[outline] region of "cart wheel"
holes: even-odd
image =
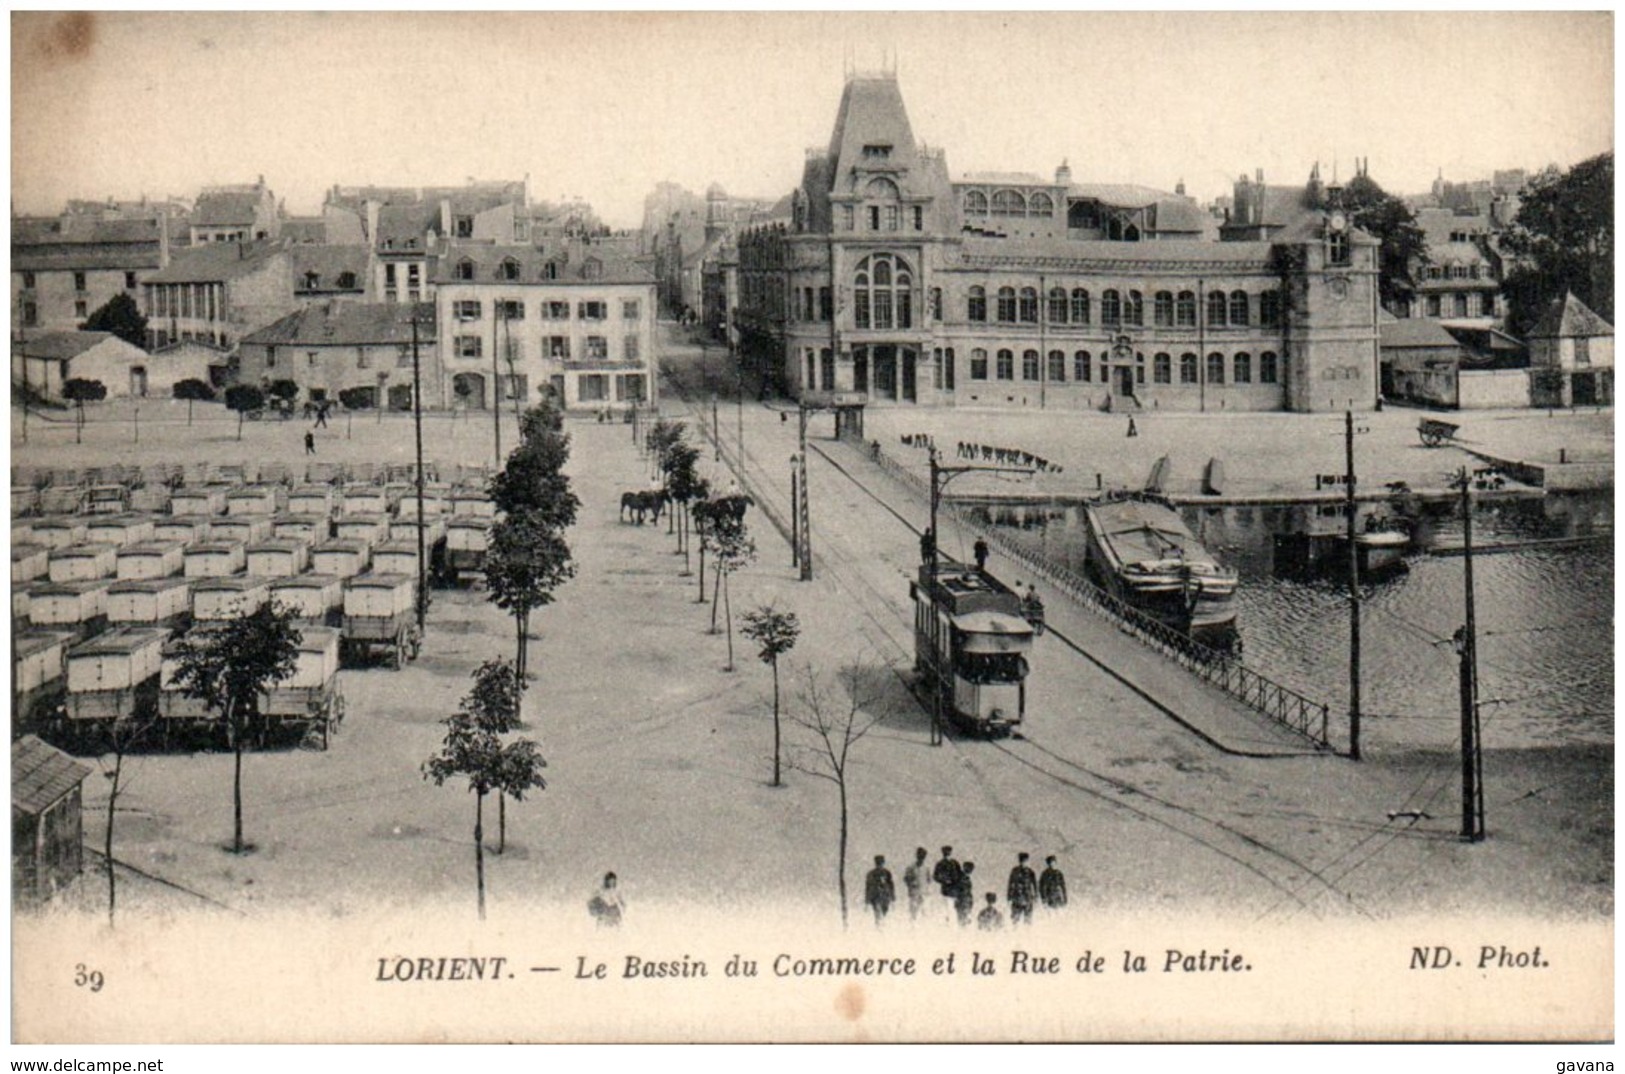
[[[405,660],[404,656],[405,640],[404,630],[396,636],[392,652],[392,669],[399,670],[403,667]]]

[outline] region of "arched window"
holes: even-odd
[[[894,182],[884,177],[877,177],[870,180],[865,189],[866,204],[865,208],[870,231],[898,231],[900,226],[899,190]]]
[[[1010,287],[1001,287],[997,293],[997,320],[1002,323],[1014,323],[1016,319],[1016,297],[1015,290]]]
[[[972,381],[986,381],[988,377],[988,362],[986,349],[976,348],[970,352],[970,361],[969,376]]]
[[[1188,291],[1182,291],[1177,295],[1176,306],[1176,325],[1183,327],[1194,327],[1196,323],[1196,300],[1194,292]]]
[[[1123,322],[1128,325],[1137,326],[1143,326],[1143,295],[1138,291],[1132,290],[1128,293],[1123,312]]]
[[[999,190],[992,196],[992,215],[996,217],[1020,217],[1026,215],[1026,202],[1020,193],[1010,190]]]
[[[1156,327],[1171,327],[1174,322],[1174,303],[1173,294],[1168,291],[1158,291],[1154,296],[1153,322]]]
[[[1246,352],[1240,352],[1233,356],[1232,365],[1232,381],[1236,384],[1247,384],[1252,382],[1252,375],[1251,356]]]
[[[1227,322],[1227,301],[1225,293],[1221,291],[1208,292],[1207,299],[1207,319],[1209,327],[1224,327]]]
[[[1032,217],[1049,217],[1053,215],[1053,202],[1048,194],[1041,192],[1035,192],[1030,198],[1028,204],[1028,215]]]
[[[1259,322],[1262,327],[1269,328],[1275,328],[1280,326],[1281,314],[1280,292],[1276,290],[1262,292],[1259,297]]]
[[[1171,384],[1171,356],[1167,353],[1159,352],[1153,356],[1153,381],[1158,384]]]
[[[1180,384],[1196,384],[1198,380],[1198,356],[1194,353],[1186,352],[1180,356]]]
[[[912,327],[912,275],[908,264],[894,255],[881,253],[872,255],[860,262],[854,275],[854,323],[857,328],[892,329]]]
[[[1092,364],[1090,352],[1081,350],[1074,353],[1074,380],[1087,383],[1092,381]]]
[[[1019,320],[1024,323],[1038,323],[1038,293],[1036,289],[1031,287],[1025,287],[1020,290],[1019,307]]]
[[[1260,354],[1259,365],[1259,383],[1272,384],[1277,383],[1277,355],[1273,352],[1267,351]]]
[[[865,196],[872,199],[885,200],[897,200],[900,196],[899,190],[895,183],[886,177],[877,177],[870,180],[865,189]]]
[[[980,286],[972,286],[969,290],[967,298],[967,320],[973,322],[986,322],[987,318],[986,295],[985,289]]]
[[[1068,307],[1067,300],[1067,294],[1064,288],[1057,287],[1051,289],[1048,293],[1048,320],[1052,323],[1065,324],[1067,320]]]
[[[498,278],[509,281],[518,280],[520,276],[520,267],[518,262],[511,258],[505,258],[498,267]]]
[[[1229,319],[1232,326],[1239,327],[1248,327],[1250,320],[1249,300],[1246,291],[1237,290],[1230,293],[1229,310]]]
[[[1122,316],[1121,301],[1119,293],[1114,289],[1107,289],[1102,296],[1101,309],[1102,325],[1109,327],[1116,327],[1121,324]]]
[[[1063,383],[1066,379],[1066,356],[1064,351],[1058,350],[1051,350],[1048,355],[1048,368],[1047,375],[1049,380]]]
[[[997,352],[996,361],[996,374],[998,380],[1014,380],[1014,358],[1013,351],[1008,349],[1002,349]]]
[[[457,280],[472,280],[474,276],[474,266],[472,261],[466,258],[461,260],[456,264],[455,275]]]
[[[1071,291],[1071,323],[1079,325],[1088,325],[1091,319],[1090,296],[1088,290],[1079,288]]]
[[[1022,379],[1029,381],[1038,381],[1040,374],[1040,356],[1038,350],[1028,349],[1023,352],[1022,361]]]
[[[964,199],[964,213],[969,216],[984,216],[988,214],[988,200],[985,194],[979,191],[973,190],[967,192]]]
[[[1224,356],[1218,352],[1211,352],[1207,358],[1207,383],[1221,385],[1225,382],[1225,369]]]

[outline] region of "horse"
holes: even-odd
[[[624,492],[621,497],[620,506],[620,521],[627,521],[628,511],[633,514],[635,522],[639,525],[644,524],[645,513],[652,513],[653,521],[657,523],[668,499],[668,494],[662,490]]]
[[[714,522],[723,521],[737,526],[742,522],[747,508],[754,505],[754,500],[742,492],[697,502],[690,509],[697,527],[703,531],[709,529]]]

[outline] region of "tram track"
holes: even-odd
[[[1328,895],[1366,917],[1371,915],[1331,879],[1281,846],[1158,794],[1144,786],[1097,770],[1026,736],[988,743],[998,755],[1039,779],[1152,824],[1227,861],[1263,882],[1281,897],[1259,915],[1263,919],[1285,908],[1291,916],[1312,909],[1315,902]],[[887,664],[921,707],[925,707],[904,669],[912,664],[912,627],[893,599],[870,580],[831,564],[829,555],[817,557],[824,577],[837,583],[900,659]],[[921,532],[898,507],[819,446],[809,442],[808,451],[823,459],[828,470],[842,477],[913,536]],[[993,781],[981,769],[987,754],[962,748],[958,739],[943,738],[975,776],[983,794],[1020,829],[1031,835],[1018,810],[999,794]],[[1240,756],[1253,756],[1223,747],[1121,679],[1068,637],[1052,629],[1045,632],[1169,716],[1212,749]],[[677,392],[692,417],[703,426],[706,418],[684,391]],[[749,471],[753,461],[747,451],[739,456],[741,468]],[[741,482],[750,483],[748,474],[740,474]]]

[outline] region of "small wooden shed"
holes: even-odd
[[[21,903],[37,905],[49,900],[76,880],[83,870],[82,784],[94,769],[30,734],[12,743],[13,895]]]

